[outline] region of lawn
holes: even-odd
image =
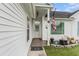
[[[48,56],[79,56],[79,45],[77,46],[76,46],[72,48],[55,48],[51,46],[46,46],[44,47],[46,52]]]

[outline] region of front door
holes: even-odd
[[[41,22],[39,21],[35,21],[34,19],[33,26],[33,38],[41,38]]]

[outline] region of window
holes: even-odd
[[[29,39],[29,28],[30,30],[29,26],[30,22],[29,24],[29,18],[27,16],[27,42]]]
[[[39,25],[36,25],[35,23],[35,31],[39,31]]]
[[[40,27],[40,21],[35,21],[34,24],[34,30],[38,32]]]
[[[56,31],[54,32],[52,28],[52,23],[51,26],[51,34],[64,34],[64,22],[56,21]]]

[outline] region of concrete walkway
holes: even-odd
[[[31,51],[31,49],[28,53],[28,56],[47,56],[45,50],[43,49],[44,50],[36,51]]]

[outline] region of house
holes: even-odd
[[[44,34],[43,30],[44,31],[42,27],[43,23],[41,22],[44,20],[44,16],[47,14],[48,15],[46,20],[49,20],[49,13],[52,7],[51,8],[51,4],[45,3],[0,3],[0,55],[5,56],[9,55],[10,56],[22,56],[26,55],[25,56],[27,55],[30,48],[31,42],[32,42],[32,38],[40,38],[44,37],[41,35],[45,35]],[[48,27],[50,26],[48,25],[47,25]],[[37,27],[36,28],[36,29],[33,28]],[[40,28],[40,32],[39,30]],[[35,25],[36,24],[38,25]]]
[[[79,12],[79,10],[78,10],[74,12],[73,13],[61,11],[55,11],[55,15],[56,23],[56,28],[57,28],[55,32],[53,32],[52,25],[49,26],[51,26],[50,29],[51,27],[50,34],[51,32],[50,37],[50,38],[54,38],[56,40],[62,39],[60,38],[65,35],[66,36],[71,36],[75,38],[76,39],[78,39],[79,31],[79,23],[78,25],[79,21],[78,23],[79,19],[78,21],[79,16],[78,18]],[[51,15],[51,19],[52,17],[53,13],[52,11],[50,15]],[[51,25],[52,23],[52,19],[51,20]]]
[[[0,3],[0,55],[2,55],[3,57],[3,55],[7,56],[7,55],[11,56],[9,55],[14,56],[24,56],[24,55],[26,56],[27,55],[31,45],[33,39],[42,39],[43,43],[44,44],[47,40],[47,44],[49,47],[50,43],[49,45],[50,38],[54,38],[57,39],[62,38],[60,37],[65,35],[69,36],[73,36],[78,37],[79,33],[79,24],[78,20],[79,22],[78,18],[79,20],[78,14],[79,16],[79,11],[73,12],[75,13],[64,12],[56,11],[55,18],[56,16],[56,20],[57,24],[56,22],[57,27],[57,31],[55,32],[52,31],[52,13],[54,13],[50,10],[54,7],[51,6],[51,4],[45,3]]]

